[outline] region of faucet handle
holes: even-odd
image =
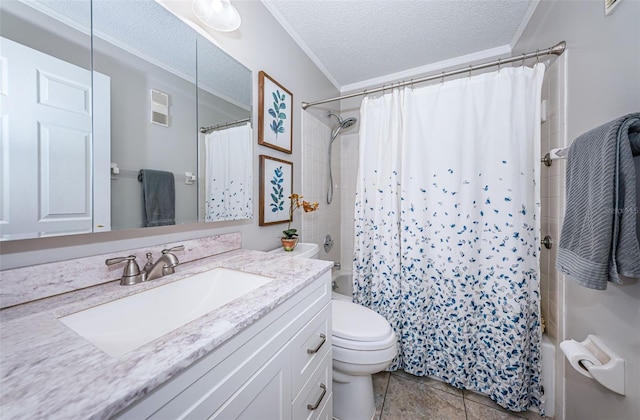
[[[121,262],[128,261],[130,262],[126,265],[130,265],[133,261],[135,264],[136,256],[132,255],[125,257],[117,257],[105,260],[105,264],[109,266],[120,263]]]
[[[176,251],[182,251],[185,249],[184,245],[180,245],[168,249],[164,249],[161,251],[163,255],[164,254],[170,253]]]
[[[132,255],[126,257],[117,257],[105,260],[105,264],[109,266],[123,262],[127,262],[124,269],[123,274],[121,278],[121,285],[130,285],[144,281],[144,277],[141,273],[138,265],[136,261],[136,256]]]
[[[173,247],[169,249],[163,249],[162,254],[167,256],[166,259],[167,263],[163,268],[163,275],[167,275],[175,273],[175,268],[179,263],[178,258],[171,252],[177,251],[181,251],[185,249],[184,245],[178,245],[180,246]]]

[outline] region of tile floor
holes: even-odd
[[[437,380],[426,377],[417,377],[401,371],[395,372],[383,372],[373,375],[373,381],[376,409],[376,415],[375,420],[430,420],[434,419],[459,420],[516,420],[520,419],[539,420],[546,419],[533,412],[513,413],[500,407],[487,397],[473,392],[460,390]]]

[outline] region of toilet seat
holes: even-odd
[[[353,363],[361,363],[378,362],[384,360],[389,354],[393,354],[388,360],[395,358],[397,341],[395,333],[385,318],[372,310],[357,304],[344,301],[332,301],[332,336],[335,359]]]
[[[386,340],[394,333],[388,321],[382,316],[370,309],[355,303],[337,300],[332,300],[332,321],[333,319],[332,333],[333,337],[351,341],[368,343]]]
[[[389,336],[383,340],[380,340],[368,342],[362,341],[347,340],[334,336],[332,337],[333,343],[332,343],[334,348],[341,348],[349,350],[362,351],[379,351],[394,347],[397,343],[396,336],[392,331]]]

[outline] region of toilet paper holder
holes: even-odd
[[[584,341],[580,342],[573,340],[567,340],[560,343],[560,347],[571,365],[574,369],[586,377],[594,379],[603,386],[621,395],[625,395],[625,360],[612,351],[601,339],[593,335],[588,335]]]

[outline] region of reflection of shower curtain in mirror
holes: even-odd
[[[249,219],[252,215],[253,206],[252,201],[252,153],[251,149],[252,133],[251,127],[248,123],[244,125],[211,132],[205,136],[206,158],[206,186],[205,222],[215,221]]]

